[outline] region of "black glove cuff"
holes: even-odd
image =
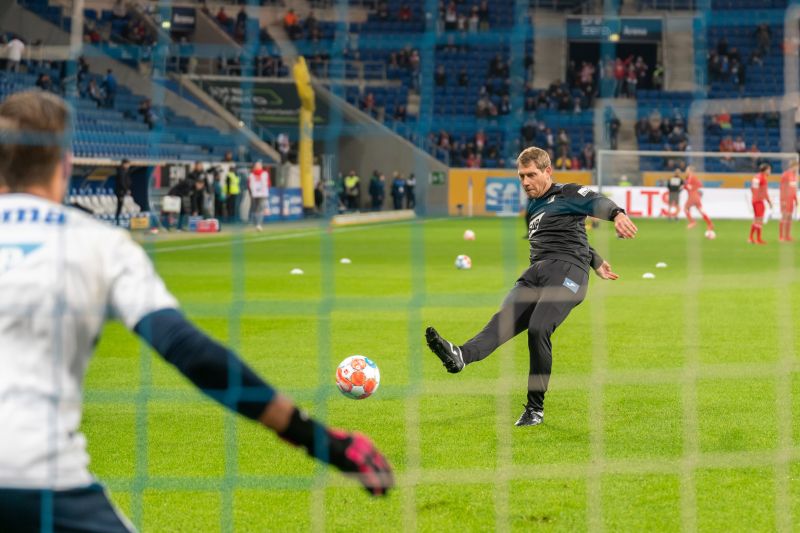
[[[613,210],[612,208],[609,218],[610,221],[613,221],[618,214],[623,213],[621,214],[626,214],[625,210],[619,207],[615,207]]]
[[[279,436],[292,444],[305,448],[309,453],[313,453],[315,443],[318,437],[327,434],[323,426],[312,419],[303,411],[295,407],[287,427],[284,431],[279,433]]]

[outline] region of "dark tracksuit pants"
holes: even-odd
[[[588,284],[588,273],[582,268],[569,262],[553,259],[546,259],[535,262],[525,271],[505,298],[500,309],[479,333],[462,346],[462,354],[466,364],[482,360],[507,341],[527,329],[530,360],[527,405],[541,411],[552,368],[552,347],[550,338],[555,329],[564,321],[572,309],[581,303],[585,297]]]

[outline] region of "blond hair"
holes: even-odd
[[[535,146],[531,146],[522,151],[517,158],[517,164],[522,167],[526,167],[532,164],[536,166],[539,170],[543,170],[551,166],[551,162],[548,152]]]

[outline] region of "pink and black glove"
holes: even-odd
[[[362,434],[355,432],[351,433],[336,429],[329,429],[310,418],[301,410],[295,409],[286,430],[279,434],[281,438],[295,445],[303,447],[310,456],[334,466],[347,475],[356,478],[372,496],[384,495],[395,485],[391,466],[369,438]]]

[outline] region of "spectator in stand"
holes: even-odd
[[[118,84],[116,79],[114,76],[112,69],[108,69],[105,77],[102,83],[102,87],[105,95],[105,107],[113,109],[115,101]]]
[[[455,2],[451,0],[446,6],[443,15],[444,27],[445,31],[452,31],[456,30],[457,25],[457,21],[458,15],[456,7]]]
[[[761,57],[768,55],[770,46],[771,36],[771,31],[768,25],[764,23],[758,25],[754,33],[756,44],[756,49],[759,53]]]
[[[488,0],[482,0],[478,8],[478,12],[477,12],[480,23],[479,22],[479,27],[481,31],[487,31],[490,26],[490,16]]]
[[[508,65],[506,61],[504,61],[502,55],[499,53],[497,53],[490,63],[488,73],[490,77],[504,78],[508,77],[509,71]]]
[[[473,151],[469,151],[466,160],[466,168],[481,168],[481,158],[479,154],[475,154]]]
[[[613,74],[615,82],[614,96],[619,98],[622,94],[625,86],[626,72],[626,68],[625,64],[621,58],[617,58],[614,63]]]
[[[654,90],[662,90],[664,82],[664,69],[663,65],[659,61],[656,65],[653,70],[651,81],[651,85]]]
[[[462,67],[459,72],[458,77],[458,85],[461,87],[465,87],[469,85],[469,78],[466,69]]]
[[[377,113],[375,98],[372,92],[368,92],[362,101],[361,105],[361,109],[366,113],[374,117]]]
[[[616,151],[618,144],[618,136],[621,123],[619,119],[611,108],[607,108],[606,115],[606,126],[611,149]]]
[[[645,62],[642,57],[643,56],[638,56],[634,64],[636,72],[637,80],[637,88],[640,89],[645,88],[649,85],[647,82],[649,67]]]
[[[52,91],[53,86],[52,81],[49,75],[45,73],[40,73],[35,83],[36,87],[44,91],[48,91],[48,92]]]
[[[138,111],[147,125],[150,130],[154,128],[157,121],[157,116],[155,111],[152,107],[150,99],[144,99],[140,104]]]
[[[128,11],[125,5],[124,0],[115,0],[114,4],[112,8],[112,18],[117,19],[125,19],[128,15]]]
[[[487,118],[490,114],[490,109],[493,105],[490,100],[487,94],[481,96],[476,104],[476,118]]]
[[[80,56],[78,60],[77,73],[77,81],[79,85],[83,83],[89,73],[89,66],[88,62],[84,56]]]
[[[626,95],[630,98],[635,98],[638,82],[638,77],[636,68],[633,64],[629,64],[627,68],[626,79],[625,91]]]
[[[594,169],[595,165],[595,154],[593,145],[589,143],[583,146],[583,149],[579,157],[579,164],[581,168],[589,170]]]
[[[370,180],[368,192],[372,201],[372,211],[381,211],[385,197],[385,176],[376,170],[375,170]]]
[[[555,161],[553,169],[564,170],[570,170],[574,168],[572,158],[569,152],[569,148],[566,146],[560,146],[559,149],[559,154]]]
[[[483,151],[486,145],[486,135],[483,129],[481,127],[476,133],[474,137],[474,145],[476,149],[479,153],[483,153]]]
[[[395,121],[405,122],[407,113],[405,105],[398,105],[395,109],[393,117]]]
[[[535,140],[537,131],[536,122],[534,119],[528,119],[524,124],[521,129],[521,136],[522,140],[523,148],[526,148],[533,145]]]
[[[732,129],[731,117],[730,113],[725,109],[723,108],[719,114],[714,117],[714,122],[721,131],[726,131]]]
[[[580,89],[587,95],[593,94],[594,88],[593,90],[594,83],[595,67],[589,62],[583,61],[579,75]]]
[[[242,6],[237,14],[236,19],[236,25],[239,26],[245,27],[247,23],[248,17],[244,6]]]
[[[434,76],[434,82],[437,87],[444,87],[447,83],[447,76],[445,68],[443,64],[439,64],[436,69]]]
[[[412,13],[411,9],[408,4],[403,4],[400,9],[398,13],[398,20],[401,22],[410,22],[412,19]]]
[[[384,21],[389,21],[389,16],[388,4],[384,1],[379,4],[377,10],[377,16],[379,20]]]
[[[90,78],[88,86],[86,92],[87,96],[93,101],[100,107],[104,104],[105,98],[100,88],[98,87],[95,78]]]
[[[741,135],[737,135],[735,139],[732,144],[732,151],[736,153],[742,153],[746,152],[747,147],[745,141]]]
[[[717,48],[717,55],[721,57],[728,57],[728,43],[727,38],[723,37],[718,41]]]
[[[220,6],[220,7],[216,15],[216,19],[219,24],[224,25],[228,22],[229,18],[229,17],[226,12],[224,6]]]
[[[558,133],[556,140],[556,144],[559,150],[565,147],[568,149],[571,145],[571,141],[565,129],[561,128]]]
[[[467,28],[469,33],[477,33],[479,29],[480,21],[478,10],[478,6],[473,6],[470,11],[470,15],[467,22]]]
[[[768,110],[764,114],[765,124],[767,128],[776,128],[780,127],[780,114],[778,113],[774,99],[770,99],[768,105]]]
[[[292,8],[289,8],[283,18],[283,26],[288,35],[290,39],[294,40],[298,38],[302,30],[299,23],[299,19]]]
[[[510,115],[511,111],[511,106],[510,99],[508,95],[504,95],[502,98],[498,108],[498,114],[502,116]]]
[[[19,68],[25,48],[25,44],[23,42],[18,36],[14,35],[11,39],[5,46],[5,53],[7,61],[6,64],[6,71],[19,72]]]
[[[733,138],[729,135],[725,135],[721,140],[719,144],[719,151],[722,153],[731,153],[734,151],[733,144]],[[724,158],[723,161],[730,161],[731,158]]]

